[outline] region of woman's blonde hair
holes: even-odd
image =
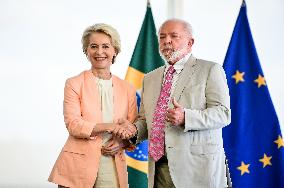
[[[82,40],[81,38],[83,52],[87,55],[87,50],[89,43],[89,38],[92,33],[103,33],[109,36],[110,37],[112,46],[115,48],[116,54],[117,55],[121,50],[121,43],[119,34],[116,29],[115,29],[111,26],[107,24],[101,23],[97,23],[99,24],[92,25],[86,28],[84,32],[83,31]],[[115,60],[115,56],[113,59],[113,64]]]

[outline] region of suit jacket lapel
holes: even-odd
[[[164,74],[165,66],[164,66],[160,68],[159,68],[156,73],[156,74],[151,75],[154,76],[150,79],[150,83],[151,81],[153,85],[152,92],[153,90],[153,97],[154,101],[153,101],[154,103],[152,104],[155,104],[154,109],[155,109],[160,93],[162,87],[164,75],[162,74]]]
[[[189,81],[195,70],[196,60],[196,59],[192,54],[189,58],[189,59],[185,65],[184,68],[180,74],[180,75],[176,84],[176,86],[174,92],[172,96],[178,101],[179,101],[181,95],[185,87]]]

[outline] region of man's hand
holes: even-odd
[[[177,102],[173,97],[172,101],[172,105],[173,103],[174,108],[170,109],[167,110],[166,119],[169,122],[176,126],[180,126],[184,125],[185,121],[185,113],[183,107],[179,104]]]
[[[103,146],[101,150],[103,155],[109,156],[107,155],[113,156],[123,149],[125,146],[123,140],[121,138],[113,136],[106,144],[107,145]]]
[[[127,120],[125,119],[119,119],[118,122],[115,127],[113,131],[112,130],[112,134],[119,137],[123,139],[128,139],[134,137],[137,131],[136,127]]]

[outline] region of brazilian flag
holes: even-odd
[[[165,64],[164,63],[159,54],[158,45],[157,35],[150,4],[148,3],[145,17],[138,38],[131,60],[129,67],[127,71],[125,79],[129,82],[136,88],[137,92],[136,93],[138,106],[139,108],[141,96],[142,82],[145,74]],[[131,152],[126,152],[127,156],[128,173],[129,185],[130,188],[147,188],[148,158],[148,141],[144,141],[136,147],[135,151]]]

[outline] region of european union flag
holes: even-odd
[[[243,2],[236,23],[223,66],[226,73],[229,87],[231,100],[232,120],[230,125],[223,129],[223,134],[225,151],[227,156],[233,185],[234,188],[284,188],[284,144],[278,119],[271,99],[269,93],[264,75],[261,68],[251,33],[248,21],[245,2]]]

